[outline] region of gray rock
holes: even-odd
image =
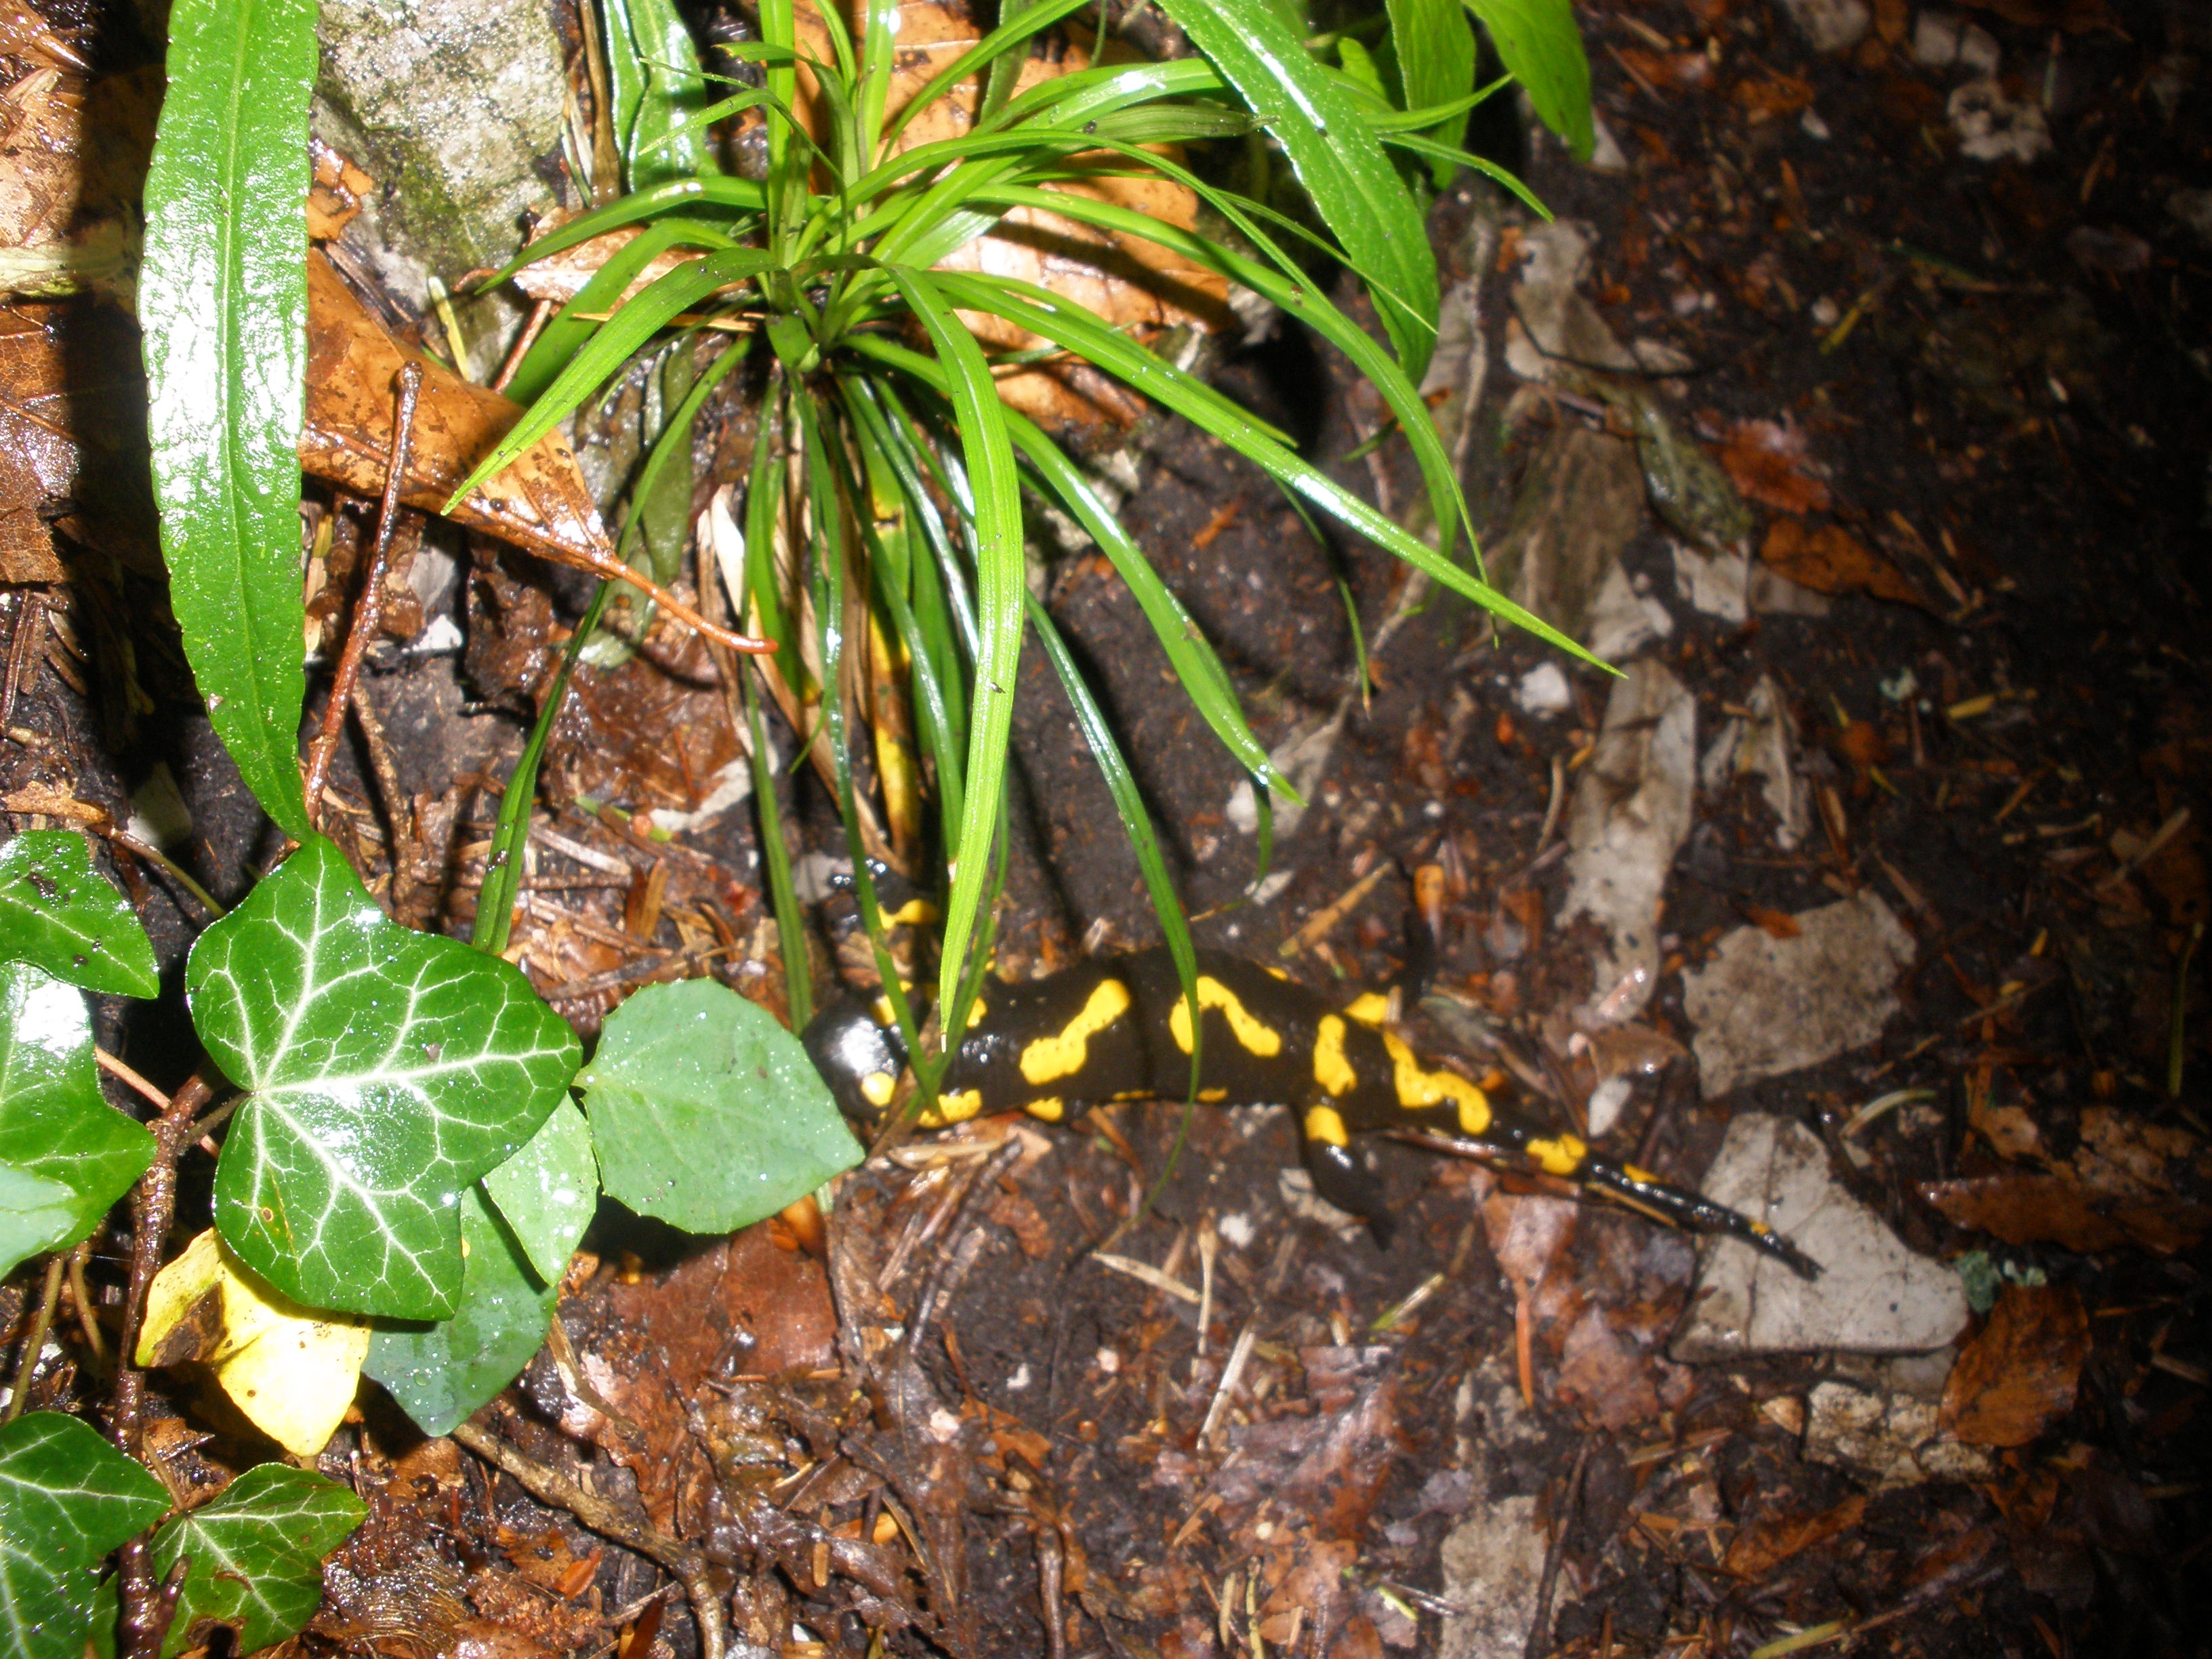
[[[323,56],[313,120],[316,134],[362,164],[383,187],[345,233],[343,245],[368,264],[395,297],[421,311],[428,304],[428,279],[434,276],[451,288],[469,270],[501,265],[521,245],[523,214],[556,204],[549,164],[559,151],[567,81],[560,41],[548,0],[325,0],[318,26]],[[495,368],[520,308],[503,295],[456,302],[472,371],[482,377]]]
[[[1568,814],[1568,889],[1560,910],[1563,921],[1586,915],[1605,928],[1610,945],[1596,963],[1595,989],[1606,996],[1625,978],[1636,981],[1614,1017],[1632,1018],[1649,1000],[1657,972],[1660,901],[1669,867],[1690,827],[1697,765],[1695,699],[1663,665],[1647,658],[1632,662],[1613,687],[1595,752],[1577,784]]]
[[[1910,50],[1913,63],[1923,68],[1938,69],[1950,67],[1959,58],[1961,21],[1954,13],[1924,9],[1917,17]]]
[[[1717,1237],[1705,1241],[1698,1286],[1669,1351],[1678,1360],[1703,1361],[1783,1352],[1838,1350],[1856,1353],[1918,1353],[1943,1346],[1965,1328],[1970,1312],[1962,1283],[1945,1265],[1910,1251],[1877,1216],[1850,1194],[1833,1176],[1826,1150],[1816,1137],[1797,1124],[1764,1113],[1738,1115],[1702,1185],[1707,1197],[1775,1226],[1824,1268],[1818,1281],[1802,1280],[1781,1263],[1736,1239]]]
[[[1784,8],[1814,50],[1823,52],[1839,52],[1856,46],[1867,33],[1872,23],[1871,11],[1863,0],[1782,0]]]
[[[1705,1098],[1717,1098],[1741,1084],[1805,1067],[1874,1041],[1899,1006],[1894,987],[1899,973],[1914,957],[1913,939],[1878,895],[1866,890],[1853,898],[1796,915],[1797,936],[1779,939],[1757,926],[1744,927],[1725,936],[1709,963],[1684,976],[1684,1009],[1698,1031],[1693,1043]]]
[[[1984,77],[1996,76],[2002,60],[2001,48],[1993,35],[1978,25],[1967,23],[1960,33],[1956,63],[1960,69]]]

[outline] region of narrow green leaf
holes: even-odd
[[[27,963],[0,964],[0,1273],[32,1255],[72,1245],[86,1237],[151,1164],[155,1142],[146,1128],[108,1105],[99,1089],[88,1009],[83,993]]]
[[[668,272],[623,307],[571,360],[491,453],[483,459],[448,500],[449,509],[554,428],[651,337],[680,313],[709,299],[724,288],[750,280],[769,267],[768,256],[749,250],[724,250]]]
[[[82,1659],[92,1619],[98,1565],[108,1553],[159,1520],[170,1505],[167,1492],[151,1474],[74,1416],[33,1411],[0,1428],[0,1654],[6,1659]]]
[[[953,881],[943,930],[940,976],[957,980],[965,963],[988,866],[1004,781],[1023,629],[1024,559],[1019,489],[1005,409],[975,338],[943,302],[936,278],[909,268],[894,267],[887,271],[928,335],[945,372],[969,479],[975,492],[973,508],[979,641],[961,827],[950,861]],[[947,1042],[957,1041],[957,1030],[947,1030]]]
[[[564,1097],[527,1144],[506,1162],[483,1178],[483,1187],[541,1281],[556,1286],[595,1213],[599,1187],[588,1125],[572,1100]]]
[[[1570,0],[1464,0],[1467,9],[1486,26],[1504,68],[1522,84],[1539,118],[1565,143],[1576,159],[1587,161],[1595,147],[1589,65]]]
[[[167,1523],[152,1541],[155,1582],[164,1583],[180,1560],[187,1563],[173,1620],[161,1651],[164,1659],[206,1646],[218,1627],[231,1631],[230,1651],[251,1656],[295,1634],[313,1618],[322,1601],[321,1561],[351,1534],[366,1516],[366,1506],[354,1492],[318,1474],[270,1462],[251,1468],[210,1502]]]
[[[1420,210],[1350,99],[1307,53],[1297,32],[1272,13],[1230,0],[1163,0],[1163,7],[1217,66],[1277,138],[1325,223],[1361,270],[1375,272],[1379,281],[1371,286],[1379,314],[1408,378],[1419,381],[1433,349],[1440,298],[1436,269]]]
[[[513,966],[454,940],[414,933],[386,920],[330,842],[313,837],[197,942],[187,966],[187,990],[198,1036],[228,1078],[248,1091],[222,1148],[215,1187],[216,1224],[238,1255],[289,1296],[310,1307],[404,1318],[442,1318],[451,1312],[463,1278],[457,1195],[527,1142],[562,1097],[577,1064],[577,1040]]]
[[[468,1251],[462,1285],[452,1316],[434,1323],[383,1326],[372,1337],[363,1372],[386,1389],[425,1434],[448,1434],[520,1374],[544,1341],[559,1296],[559,1274],[547,1280],[534,1273],[518,1241],[485,1200],[480,1186],[469,1188],[460,1198],[460,1230]],[[596,1176],[586,1176],[596,1192]]]
[[[1413,109],[1448,103],[1468,94],[1477,70],[1474,35],[1460,0],[1387,0],[1405,107]],[[1449,119],[1426,132],[1434,142],[1449,143],[1459,135]],[[1437,161],[1432,177],[1439,190],[1449,181],[1449,164]]]
[[[634,1210],[693,1232],[725,1233],[775,1213],[860,1159],[861,1152],[799,1042],[765,1011],[710,979],[645,987],[607,1018],[594,1059],[579,1078],[606,1192]]]
[[[757,212],[765,206],[765,193],[758,183],[725,175],[673,180],[623,198],[578,216],[529,244],[505,266],[478,283],[475,291],[484,292],[499,286],[528,266],[605,234],[651,219],[674,207],[693,205],[721,206],[742,212]]]
[[[708,250],[730,247],[732,240],[714,228],[687,216],[657,221],[611,255],[543,329],[508,383],[507,396],[526,405],[534,403],[601,325],[592,319],[613,310],[629,285],[647,264],[672,247],[686,246]]]
[[[142,926],[120,894],[93,870],[84,836],[70,830],[23,832],[0,850],[0,957],[33,963],[55,976],[88,990],[149,999],[159,995],[159,981],[151,947]]]
[[[705,134],[687,126],[706,100],[706,88],[691,34],[671,0],[600,0],[605,23],[616,128],[629,190],[635,191],[672,179],[719,172]]]
[[[314,0],[178,0],[169,12],[168,85],[144,192],[147,230],[137,310],[144,334],[153,469],[173,604],[187,657],[216,731],[262,807],[295,839],[309,833],[296,757],[304,684],[299,456],[306,343],[306,225],[301,205],[308,189],[307,107],[318,60]]]
[[[1501,185],[1547,222],[1554,217],[1550,209],[1515,174],[1493,161],[1455,146],[1438,143],[1425,134],[1395,131],[1382,135],[1386,145],[1425,157],[1444,168],[1465,167],[1479,173]]]

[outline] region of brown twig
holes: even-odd
[[[586,1527],[660,1565],[683,1583],[698,1626],[702,1659],[724,1659],[725,1644],[720,1593],[712,1581],[709,1562],[699,1550],[632,1520],[605,1500],[583,1490],[563,1474],[535,1462],[514,1446],[470,1421],[453,1429],[452,1439],[508,1475],[538,1501],[564,1510]]]
[[[540,300],[537,303],[489,389],[497,392],[504,392],[545,326],[557,310],[557,305],[550,300]]]
[[[88,1237],[69,1254],[67,1264],[68,1280],[77,1320],[96,1366],[104,1370],[106,1363],[106,1348],[95,1316],[83,1269],[91,1255],[92,1239]]]
[[[1556,1528],[1549,1545],[1537,1588],[1534,1616],[1524,1646],[1524,1659],[1541,1659],[1553,1647],[1547,1637],[1553,1595],[1577,1508],[1591,1441],[1586,1437],[1579,1445],[1561,1498]]]
[[[11,723],[34,646],[42,643],[48,626],[48,613],[44,593],[27,589],[18,592],[15,607],[15,623],[9,639],[4,691],[0,691],[0,727]]]
[[[64,1255],[58,1252],[49,1258],[40,1303],[27,1331],[15,1375],[14,1385],[3,1414],[0,1413],[0,1422],[12,1422],[20,1415],[58,1305],[65,1264]]]
[[[133,1362],[147,1298],[175,1212],[177,1160],[187,1144],[193,1115],[212,1097],[212,1086],[197,1073],[166,1104],[151,1126],[155,1139],[155,1158],[132,1194],[133,1237],[110,1426],[112,1438],[127,1454],[143,1462],[144,1375]],[[127,1542],[118,1554],[122,1615],[119,1647],[122,1659],[158,1659],[173,1609],[154,1579],[149,1548],[150,1530]]]
[[[320,829],[321,799],[366,649],[381,620],[384,585],[413,441],[413,426],[422,378],[421,366],[410,361],[397,375],[397,406],[392,444],[387,453],[386,485],[373,550],[317,738],[311,749],[304,792],[311,824]]]

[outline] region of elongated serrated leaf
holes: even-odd
[[[159,994],[159,981],[149,942],[140,922],[119,893],[94,871],[83,835],[70,830],[27,831],[0,849],[0,957],[33,963],[57,977],[90,990],[149,999]]]
[[[98,1563],[112,1551],[160,1519],[170,1504],[161,1481],[77,1418],[37,1411],[0,1427],[0,1659],[81,1659],[91,1623]]]
[[[766,1012],[714,981],[695,980],[645,988],[608,1017],[593,1060],[579,1077],[605,1190],[632,1209],[694,1232],[725,1232],[771,1215],[860,1159],[861,1152],[798,1040]]]
[[[313,0],[178,0],[169,11],[168,85],[144,192],[146,231],[137,313],[144,332],[153,467],[172,601],[187,656],[216,731],[262,807],[294,838],[308,833],[296,757],[304,686],[299,456],[307,323],[305,197],[309,185],[307,103],[318,60]]]
[[[550,1280],[537,1276],[513,1235],[495,1214],[478,1188],[469,1188],[461,1200],[462,1232],[469,1250],[460,1296],[451,1317],[427,1325],[387,1326],[374,1334],[363,1370],[387,1390],[425,1434],[447,1435],[517,1376],[543,1342],[559,1295],[557,1274]]]
[[[330,842],[313,837],[198,941],[187,966],[187,988],[198,1033],[228,1077],[248,1091],[223,1146],[215,1187],[216,1224],[240,1259],[305,1305],[402,1318],[442,1318],[451,1312],[462,1280],[458,1194],[528,1141],[561,1098],[577,1064],[577,1040],[514,967],[453,940],[413,933],[386,920]]]
[[[1349,97],[1305,52],[1297,32],[1273,13],[1228,0],[1163,0],[1163,7],[1219,70],[1280,143],[1320,216],[1359,269],[1370,274],[1376,307],[1400,361],[1411,380],[1420,380],[1433,349],[1440,298],[1437,271],[1419,208]]]
[[[1589,66],[1570,0],[1464,0],[1468,10],[1486,26],[1504,67],[1523,86],[1539,118],[1556,133],[1578,160],[1588,161],[1595,148],[1595,134]]]
[[[27,963],[0,964],[0,1273],[33,1255],[72,1245],[85,1237],[149,1165],[155,1147],[147,1129],[108,1105],[99,1088],[85,994]]]
[[[232,1631],[231,1652],[253,1654],[300,1632],[322,1601],[321,1562],[360,1526],[367,1510],[356,1494],[318,1474],[274,1462],[258,1465],[240,1475],[214,1500],[164,1525],[152,1543],[155,1582],[165,1583],[180,1559],[188,1561],[172,1626],[161,1650],[164,1659],[206,1645],[218,1626]]]
[[[589,1127],[572,1100],[564,1098],[523,1149],[483,1178],[484,1191],[522,1248],[539,1281],[557,1285],[595,1212],[599,1184]]]

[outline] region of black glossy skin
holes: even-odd
[[[1305,1161],[1321,1194],[1364,1219],[1385,1243],[1393,1225],[1382,1188],[1350,1148],[1350,1137],[1395,1127],[1448,1136],[1517,1167],[1536,1167],[1679,1229],[1738,1237],[1810,1278],[1818,1267],[1765,1225],[1635,1170],[1595,1157],[1572,1136],[1547,1130],[1498,1087],[1480,1088],[1456,1074],[1425,1066],[1393,1036],[1249,960],[1200,951],[1202,1067],[1197,1097],[1212,1103],[1287,1105],[1299,1116]],[[1158,949],[1084,964],[1038,981],[987,987],[981,1010],[939,1090],[939,1108],[921,1121],[928,1127],[981,1114],[1022,1110],[1051,1121],[1072,1121],[1091,1105],[1126,1098],[1184,1099],[1190,1090],[1190,1058],[1176,1030],[1188,1019],[1171,957]],[[847,996],[824,1008],[801,1035],[843,1111],[862,1123],[877,1124],[905,1059],[899,1032],[879,1024],[867,1002]]]

